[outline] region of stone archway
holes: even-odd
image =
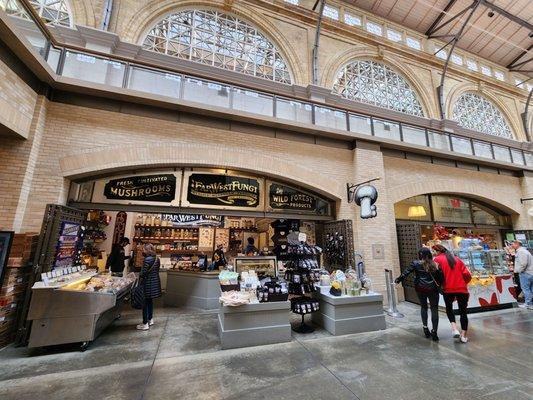
[[[73,179],[106,174],[140,168],[188,167],[223,168],[261,174],[267,176],[280,179],[311,189],[336,201],[340,200],[345,195],[345,187],[340,183],[328,177],[308,168],[290,163],[283,159],[228,147],[224,146],[213,146],[194,144],[177,143],[173,144],[150,145],[142,147],[132,145],[128,146],[115,146],[104,149],[77,153],[66,156],[60,159],[60,165],[62,176],[67,179]]]

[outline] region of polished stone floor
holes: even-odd
[[[334,337],[320,330],[308,335],[295,335],[291,343],[233,350],[220,350],[216,327],[216,314],[166,308],[156,309],[156,325],[148,332],[134,331],[138,316],[129,312],[82,353],[75,347],[63,347],[31,352],[24,348],[8,347],[0,351],[0,400],[55,399],[195,400],[199,399],[285,399],[342,400],[346,399],[407,400],[452,400],[461,399],[518,400],[533,399],[533,312],[519,309],[471,315],[471,342],[466,345],[453,342],[445,316],[441,314],[440,343],[434,343],[421,336],[416,306],[405,303],[399,307],[407,316],[401,320],[388,320],[388,329],[380,332]]]

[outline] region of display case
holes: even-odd
[[[464,250],[454,250],[454,254],[461,259],[473,274],[488,275],[495,275],[508,274],[510,273],[506,261],[506,254],[504,250]]]
[[[124,278],[98,274],[93,271],[69,267],[67,271],[52,271],[52,275],[43,277],[43,281],[36,282],[32,288],[32,296],[28,316],[28,320],[32,322],[29,344],[29,348],[80,342],[82,351],[110,324],[120,316],[119,308],[135,279],[134,273]]]
[[[235,272],[240,274],[244,271],[254,270],[257,274],[260,280],[261,279],[266,276],[277,277],[277,262],[275,256],[260,256],[256,257],[235,257]]]

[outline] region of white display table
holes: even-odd
[[[385,317],[383,310],[383,297],[381,294],[373,293],[367,295],[355,296],[334,296],[328,293],[314,292],[313,296],[320,301],[320,310],[312,315],[312,322],[323,327],[334,336],[341,335],[381,330],[386,328]]]

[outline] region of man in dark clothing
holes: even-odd
[[[219,244],[213,255],[213,258],[214,270],[218,270],[221,268],[219,267],[224,267],[227,265],[227,261],[223,250],[223,245]]]
[[[244,254],[247,256],[252,256],[257,253],[259,253],[259,251],[255,246],[255,241],[253,237],[248,237],[247,242],[248,243],[244,250]]]
[[[118,243],[113,244],[111,252],[108,257],[106,263],[106,268],[110,269],[112,275],[117,276],[122,276],[125,265],[125,260],[130,259],[130,256],[125,256],[125,247],[130,244],[129,238],[125,237]]]

